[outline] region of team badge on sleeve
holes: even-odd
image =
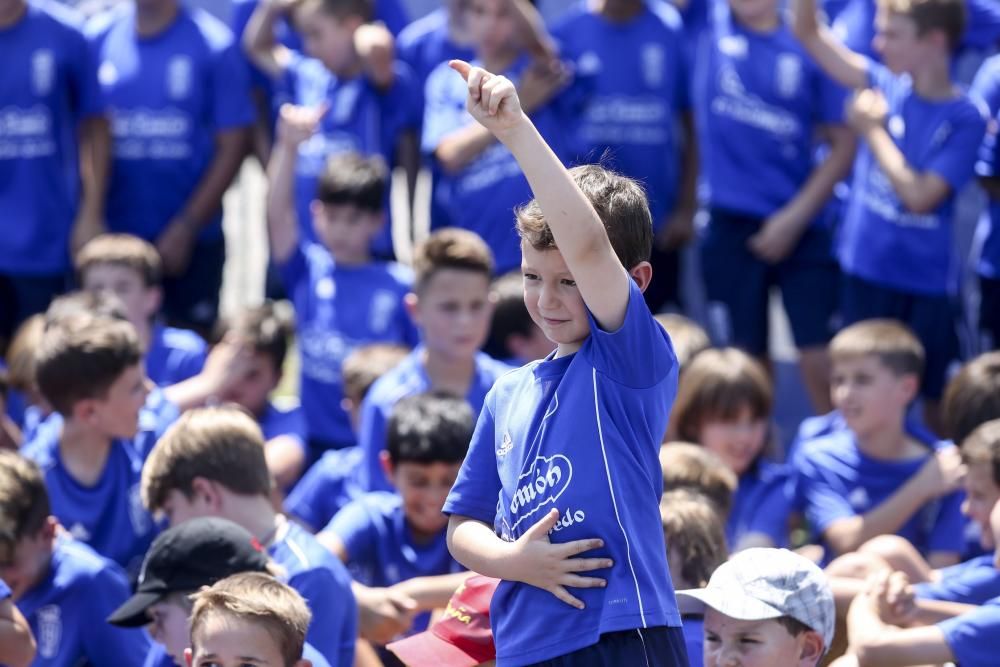
[[[55,75],[55,61],[53,52],[48,49],[39,49],[33,53],[31,60],[31,77],[33,92],[39,96],[45,96],[49,94],[53,87]]]

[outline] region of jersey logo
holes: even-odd
[[[373,295],[371,301],[371,308],[369,312],[369,327],[372,332],[377,334],[383,332],[388,328],[390,321],[398,300],[395,294],[387,290],[377,290]]]
[[[783,53],[778,55],[775,64],[775,77],[778,94],[785,98],[793,98],[798,95],[801,83],[802,75],[802,64],[800,59],[797,55],[790,53]]]
[[[52,51],[48,49],[39,49],[32,54],[31,63],[31,76],[33,93],[38,96],[46,96],[52,91],[55,75],[55,59]]]
[[[192,64],[189,56],[179,55],[170,59],[167,69],[167,89],[168,97],[174,100],[180,100],[189,96],[191,91],[192,83]]]
[[[737,59],[743,59],[746,57],[748,48],[746,39],[738,35],[727,35],[720,38],[718,42],[718,48],[721,53],[729,57]]]
[[[602,70],[602,61],[598,55],[592,51],[587,51],[581,55],[577,63],[577,68],[580,75],[593,75]]]
[[[719,76],[719,87],[722,92],[733,97],[745,97],[745,88],[739,74],[731,64],[725,62],[720,69]]]
[[[335,284],[332,278],[328,277],[325,277],[316,282],[315,292],[318,299],[332,299],[336,292]]]
[[[501,458],[505,457],[513,448],[513,443],[510,434],[505,431],[502,437],[501,446],[496,451],[497,456]]]
[[[38,648],[38,656],[49,659],[56,657],[60,649],[62,634],[61,609],[56,605],[46,605],[37,610],[38,631],[36,639]]]
[[[657,88],[661,86],[664,78],[665,60],[665,55],[662,48],[659,44],[652,43],[643,45],[640,54],[643,76],[645,84],[651,88]]]
[[[118,72],[116,66],[111,61],[105,61],[100,66],[98,70],[98,80],[101,85],[105,87],[113,86],[118,81]]]
[[[69,528],[69,533],[76,539],[82,542],[89,542],[91,535],[86,527],[78,522]]]
[[[550,457],[538,456],[526,472],[520,475],[517,482],[518,486],[509,505],[510,514],[516,519],[511,528],[512,532],[523,521],[547,506],[554,505],[558,499],[567,490],[572,478],[572,465],[568,458],[560,453]]]

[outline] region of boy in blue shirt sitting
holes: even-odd
[[[816,0],[795,0],[795,33],[822,70],[840,84],[859,91],[848,108],[848,122],[862,140],[855,160],[853,185],[839,236],[838,256],[843,274],[840,309],[846,325],[868,318],[891,317],[907,323],[916,333],[926,351],[926,367],[921,388],[928,426],[939,428],[938,405],[948,370],[958,353],[951,296],[957,287],[957,270],[952,241],[955,195],[972,178],[976,155],[987,125],[978,106],[951,81],[951,53],[966,26],[964,0],[882,0],[877,11],[875,48],[882,54],[883,65],[848,49],[816,21]]]
[[[207,351],[206,343],[195,332],[164,326],[157,318],[162,302],[162,261],[155,248],[146,240],[126,234],[103,234],[88,242],[74,258],[77,279],[82,289],[113,292],[122,302],[129,320],[135,328],[145,355],[146,373],[156,386],[165,387],[192,377],[200,372],[204,364]]]
[[[440,512],[467,452],[474,425],[471,407],[462,399],[442,394],[425,394],[405,397],[394,406],[388,423],[386,447],[381,456],[383,466],[397,493],[378,491],[363,495],[339,511],[316,538],[346,563],[355,578],[354,591],[362,608],[372,605],[375,597],[399,606],[399,623],[382,623],[376,638],[370,629],[366,636],[383,645],[398,635],[427,629],[431,610],[443,607],[457,585],[469,575],[451,576],[461,570],[448,551],[446,540],[447,517]]]
[[[527,309],[557,348],[553,356],[503,376],[488,394],[468,454],[443,511],[450,515],[448,541],[455,559],[473,571],[503,579],[493,599],[491,618],[500,664],[591,665],[683,665],[688,661],[661,531],[648,530],[658,524],[662,479],[657,455],[676,390],[677,363],[667,334],[651,315],[641,293],[651,279],[652,220],[639,184],[593,165],[567,171],[522,110],[512,82],[456,60],[451,65],[467,80],[468,110],[516,157],[537,198],[517,213]]]
[[[151,649],[151,643],[147,633],[122,630],[104,622],[104,618],[129,597],[129,586],[125,574],[117,565],[99,556],[87,546],[65,534],[56,518],[50,515],[49,499],[41,473],[35,465],[14,453],[0,451],[0,577],[9,585],[15,605],[28,622],[38,644],[34,667],[73,667],[82,664],[140,667]]]
[[[326,110],[325,104],[317,109],[283,105],[278,123],[278,139],[268,168],[270,185],[266,207],[271,255],[294,305],[301,362],[300,393],[310,441],[310,464],[327,450],[348,447],[357,442],[347,413],[342,406],[343,393],[341,367],[345,358],[360,345],[379,342],[415,345],[418,335],[403,304],[413,279],[409,270],[395,263],[374,260],[370,243],[384,228],[383,205],[387,181],[386,166],[377,155],[365,157],[357,153],[341,153],[330,158],[319,177],[309,210],[317,244],[302,234],[293,192],[299,147],[315,136]]]

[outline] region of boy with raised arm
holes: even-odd
[[[676,389],[677,363],[668,337],[646,308],[641,291],[650,283],[651,213],[637,183],[593,165],[567,171],[523,112],[512,82],[457,60],[451,64],[468,81],[468,110],[513,153],[537,197],[517,213],[527,309],[557,348],[552,356],[501,377],[487,396],[468,454],[443,511],[449,515],[449,546],[456,559],[471,570],[503,579],[494,597],[492,620],[499,664],[516,666],[543,662],[547,665],[687,665],[687,660],[661,532],[647,529],[659,520],[658,503],[663,484],[657,454]]]

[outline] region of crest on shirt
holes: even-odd
[[[719,86],[721,91],[725,94],[734,97],[743,97],[745,94],[745,88],[739,74],[731,63],[723,63],[719,71]]]
[[[167,67],[167,93],[169,98],[173,100],[180,100],[189,96],[191,91],[192,83],[192,63],[190,57],[183,55],[178,55],[171,58]]]
[[[47,605],[38,609],[36,613],[37,621],[37,633],[36,637],[38,656],[49,659],[54,658],[59,652],[62,636],[61,608],[56,605]]]
[[[372,333],[380,333],[385,331],[389,325],[398,300],[397,296],[393,292],[386,290],[377,290],[373,295],[370,302],[369,321],[369,327]]]
[[[775,63],[775,78],[778,94],[785,98],[794,98],[798,93],[801,85],[802,75],[802,62],[798,55],[791,53],[782,53],[777,56]]]
[[[505,431],[502,437],[501,446],[496,451],[497,458],[504,458],[513,448],[513,442],[509,432]]]
[[[594,51],[587,51],[581,55],[577,62],[577,69],[579,74],[584,75],[593,75],[602,70],[602,62],[599,56]]]
[[[115,84],[118,79],[118,72],[116,67],[112,61],[103,61],[98,70],[98,80],[101,85],[105,87],[109,87]]]
[[[49,49],[39,49],[32,54],[31,61],[31,79],[33,92],[38,96],[44,96],[49,94],[53,88],[55,76],[55,60],[53,52]]]
[[[663,49],[659,44],[653,43],[648,43],[643,45],[640,52],[641,64],[644,82],[647,86],[652,88],[659,87],[663,82],[665,66],[665,54]]]

